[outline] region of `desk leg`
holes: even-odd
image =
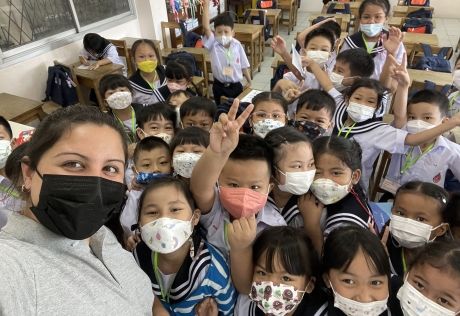
[[[280,15],[277,15],[279,16],[275,19],[274,23],[273,32],[273,38],[274,38],[279,35],[279,29],[280,19]],[[276,56],[275,55],[275,52],[273,48],[272,50],[272,57]]]
[[[100,110],[103,112],[107,111],[104,100],[100,93],[99,89],[99,85],[100,79],[98,79],[94,84],[93,90],[94,89]]]

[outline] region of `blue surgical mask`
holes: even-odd
[[[361,24],[360,27],[361,31],[366,35],[369,37],[373,37],[378,35],[382,32],[383,28],[383,23],[375,23],[373,24]]]
[[[147,184],[148,184],[154,180],[162,178],[169,176],[169,174],[167,173],[154,173],[140,172],[137,174],[136,181],[137,183],[146,185]]]

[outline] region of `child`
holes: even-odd
[[[450,94],[448,98],[449,98],[449,105],[448,116],[451,117],[455,115],[456,113],[460,112],[460,54],[455,62],[455,66],[453,74],[453,86],[456,90]]]
[[[167,63],[165,71],[166,80],[166,84],[158,89],[162,96],[164,100],[167,100],[172,93],[178,91],[186,91],[194,95],[198,95],[197,88],[192,81],[193,75],[191,67],[187,64],[185,60],[178,59],[176,60],[172,60]],[[189,87],[192,86],[192,88]]]
[[[136,183],[142,187],[155,179],[170,175],[172,170],[171,165],[171,157],[169,145],[158,137],[147,137],[138,142],[134,151],[133,159],[134,165],[131,167],[136,177],[135,178]],[[130,237],[132,233],[131,227],[138,222],[138,210],[137,208],[140,196],[143,190],[139,190],[131,189],[128,194],[128,198],[121,215],[120,219],[126,238]]]
[[[138,104],[132,104],[132,89],[129,80],[125,77],[119,74],[110,74],[103,77],[100,82],[99,87],[100,92],[109,108],[109,112],[123,128],[130,143],[136,143],[136,128],[137,124],[136,119],[136,115],[140,110],[142,106]]]
[[[375,227],[374,217],[359,182],[361,174],[361,151],[359,143],[335,136],[317,138],[313,144],[313,151],[316,168],[315,179],[310,188],[312,194],[304,195],[298,202],[299,209],[304,219],[305,227],[315,246],[316,251],[321,252],[324,234],[326,238],[336,227],[352,224],[366,228]],[[327,209],[326,221],[322,230],[320,223],[323,207]]]
[[[142,139],[148,136],[155,136],[163,139],[167,143],[169,144],[175,133],[176,112],[165,102],[160,102],[158,103],[141,108],[137,116],[137,136]]]
[[[441,187],[445,186],[446,173],[449,168],[458,180],[460,177],[460,145],[450,141],[442,136],[438,136],[419,146],[405,146],[403,153],[392,155],[390,165],[385,179],[381,185],[384,189],[394,195],[399,186],[404,183],[415,180],[419,180],[425,182],[431,182]],[[446,121],[449,102],[446,96],[437,91],[427,90],[422,90],[414,94],[409,101],[407,107],[407,116],[408,120],[405,129],[410,133],[416,133],[439,125]]]
[[[108,40],[95,33],[89,33],[84,36],[83,40],[83,44],[84,48],[80,53],[79,59],[81,64],[89,66],[89,69],[96,69],[101,66],[106,65],[111,63],[118,64],[125,66],[123,62],[119,56],[116,47]],[[94,60],[97,62],[90,64],[92,63],[88,62]]]
[[[322,259],[323,280],[331,295],[328,302],[323,306],[324,310],[321,315],[366,315],[381,316],[392,315],[399,307],[389,309],[393,299],[389,290],[390,286],[390,268],[387,255],[378,237],[370,231],[353,225],[336,228],[325,240]]]
[[[342,31],[340,24],[336,22],[334,17],[328,17],[320,16],[312,21],[312,25],[308,27],[298,34],[296,40],[296,51],[300,51],[301,47],[305,47],[305,40],[307,35],[314,30],[318,28],[323,28],[329,30],[333,34],[335,38],[335,42],[333,50],[331,54],[331,59],[335,55],[338,50],[340,43],[341,39],[340,39]],[[333,68],[327,66],[327,68]]]
[[[306,194],[309,190],[315,176],[315,166],[311,144],[307,137],[292,127],[285,126],[274,130],[268,133],[265,139],[274,152],[274,173],[273,177],[276,183],[268,199],[272,203],[277,207],[288,225],[295,227],[304,227],[302,216],[299,211],[297,203],[300,195]]]
[[[14,188],[12,180],[6,177],[5,171],[5,167],[7,163],[8,158],[12,153],[12,148],[11,144],[13,137],[13,133],[10,125],[8,121],[2,116],[0,116],[0,229],[6,224],[7,220],[7,215],[13,210],[19,211],[15,206],[20,198],[19,194]]]
[[[389,33],[383,29],[386,22],[391,8],[389,0],[365,0],[360,4],[358,17],[361,30],[347,37],[346,37],[341,49],[343,51],[353,48],[360,48],[365,49],[368,54],[374,59],[375,65],[375,69],[372,74],[371,78],[375,79],[379,79],[388,54],[389,53],[395,57],[400,64],[402,62],[405,51],[404,45],[400,41],[401,32],[391,32],[395,28],[391,28]]]
[[[243,86],[241,82],[244,75],[250,87],[251,81],[251,75],[249,71],[250,65],[243,47],[239,41],[234,38],[233,21],[229,14],[224,14],[217,16],[214,20],[214,24],[215,34],[212,33],[209,22],[210,20],[209,12],[210,0],[204,0],[202,5],[203,7],[203,13],[202,22],[205,35],[204,39],[204,46],[209,50],[211,58],[211,66],[214,79],[212,88],[215,102],[219,106],[222,96],[230,98],[236,98],[243,90]]]
[[[153,41],[146,39],[142,39],[134,42],[131,49],[131,54],[134,58],[137,68],[136,72],[129,78],[134,91],[133,98],[133,102],[145,105],[157,103],[165,100],[162,95],[157,89],[166,84],[165,70],[160,61],[160,54]]]
[[[392,273],[401,276],[408,271],[406,263],[411,261],[415,248],[421,247],[430,242],[438,238],[447,239],[451,239],[450,224],[455,216],[457,210],[445,208],[448,200],[448,193],[442,188],[431,183],[417,181],[413,181],[403,185],[398,189],[392,209],[391,219],[389,225],[389,236],[386,244],[390,258],[392,269]]]
[[[139,205],[139,218],[138,223],[142,239],[134,251],[134,255],[139,265],[150,278],[155,296],[159,299],[165,308],[173,315],[196,315],[195,306],[208,296],[216,299],[219,315],[233,315],[233,310],[236,298],[236,292],[231,282],[229,268],[222,254],[201,236],[197,227],[200,219],[200,210],[196,207],[192,196],[185,183],[178,179],[167,177],[151,183],[144,191],[140,198]]]
[[[327,93],[320,90],[312,89],[303,93],[298,100],[294,117],[294,120],[290,121],[290,124],[303,133],[312,141],[321,136],[332,133],[333,125],[332,119],[335,112],[336,105],[334,99]]]
[[[252,128],[254,134],[264,138],[267,133],[274,129],[284,126],[287,122],[287,102],[281,94],[274,92],[262,92],[257,95],[251,100],[254,105],[254,109],[250,116],[249,123]]]
[[[252,272],[252,283],[248,298],[247,293],[240,293],[235,310],[235,315],[287,315],[298,316],[313,315],[320,308],[323,303],[314,293],[316,277],[319,273],[317,254],[313,249],[310,241],[303,231],[292,227],[281,226],[266,228],[256,239],[253,245],[252,261],[254,268]]]
[[[183,103],[180,109],[180,114],[181,126],[182,128],[193,127],[193,126],[198,127],[208,132],[209,132],[212,126],[216,112],[217,108],[214,102],[204,97],[191,97]]]
[[[172,158],[174,173],[178,175],[178,177],[188,182],[190,178],[194,167],[208,146],[210,136],[208,132],[198,127],[188,127],[179,131],[171,141],[170,147],[172,154]]]
[[[167,103],[174,107],[176,109],[180,108],[182,104],[193,96],[193,94],[186,90],[177,90],[170,94],[167,100]]]
[[[460,250],[460,243],[451,241],[449,242],[434,242],[421,249],[410,265],[410,269],[406,275],[404,284],[397,294],[404,315],[439,315],[452,316],[460,314],[460,268],[459,264]]]

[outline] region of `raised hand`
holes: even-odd
[[[257,223],[256,220],[255,215],[251,215],[250,217],[237,219],[232,222],[228,224],[228,242],[230,246],[230,251],[245,249],[250,248],[256,236]]]
[[[196,315],[199,316],[217,316],[218,314],[218,307],[216,302],[214,298],[210,297],[206,298],[197,305],[195,309],[196,311]]]
[[[384,37],[384,44],[383,42],[384,47],[389,53],[390,54],[394,56],[398,50],[404,38],[404,33],[399,29],[394,27],[390,27],[389,32],[389,33],[386,39]]]
[[[411,79],[407,70],[407,61],[406,54],[405,52],[401,64],[399,64],[395,58],[391,55],[388,56],[391,62],[390,70],[390,74],[393,79],[397,81],[399,85],[403,87],[407,87],[411,84]]]
[[[280,36],[278,35],[272,39],[271,44],[271,48],[277,53],[282,56],[284,53],[288,52],[287,49],[285,40]]]
[[[298,207],[301,214],[304,219],[304,223],[306,227],[311,225],[312,226],[319,225],[322,212],[324,208],[324,205],[316,199],[316,197],[310,192],[298,197]]]

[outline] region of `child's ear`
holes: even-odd
[[[447,223],[442,223],[440,227],[436,228],[433,233],[433,234],[435,238],[437,237],[444,236],[450,228],[449,224]]]
[[[353,171],[352,176],[352,184],[354,185],[358,184],[359,181],[361,176],[361,170],[359,169],[357,169]]]
[[[194,226],[198,225],[201,215],[201,211],[199,209],[195,209],[193,215],[194,219],[193,217],[193,224]]]
[[[308,294],[312,293],[313,289],[314,291],[316,279],[315,277],[310,277],[310,278],[307,285],[308,285],[305,290]]]
[[[271,182],[269,184],[269,193],[273,190],[274,186],[274,184],[275,183]],[[271,178],[270,180],[272,180]]]
[[[325,285],[327,288],[331,288],[330,281],[329,277],[327,273],[323,273],[322,277]]]
[[[145,139],[145,136],[141,128],[138,127],[136,130],[136,133],[139,139],[142,140],[144,137]]]
[[[235,32],[233,28],[232,33],[232,37],[235,37]]]

